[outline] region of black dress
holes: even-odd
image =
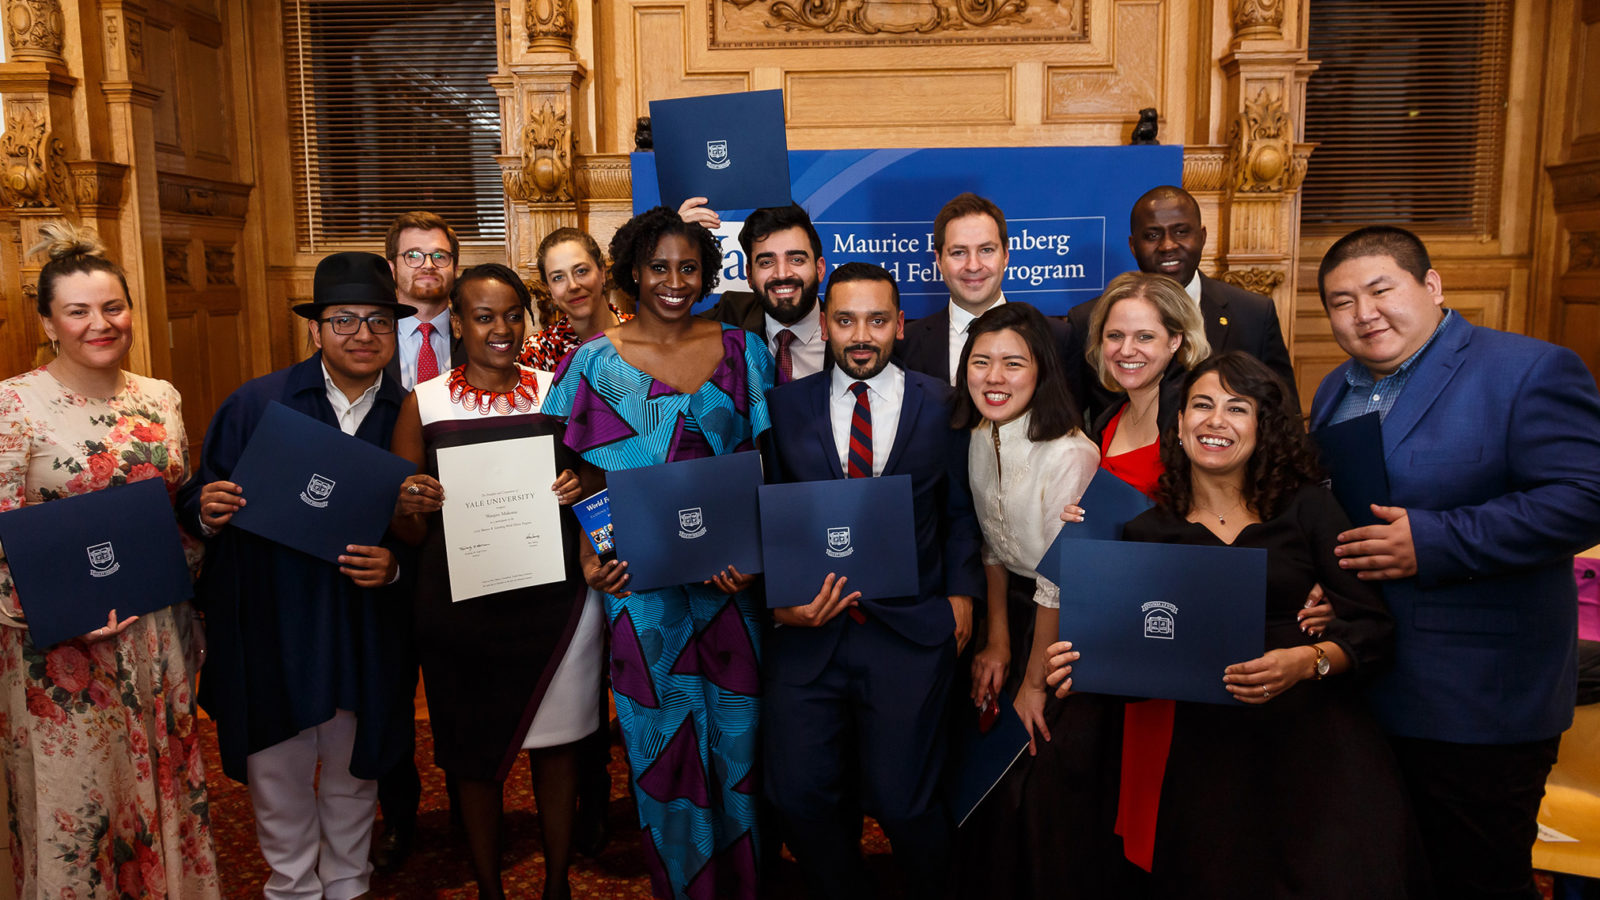
[[[1246,527],[1231,545],[1268,550],[1265,650],[1307,645],[1314,640],[1300,632],[1296,615],[1314,584],[1321,583],[1337,615],[1321,639],[1337,642],[1353,662],[1352,670],[1324,681],[1305,680],[1263,705],[1221,705],[1179,702],[1160,802],[1152,876],[1152,896],[1167,898],[1400,898],[1416,896],[1416,836],[1391,751],[1360,695],[1360,683],[1393,652],[1393,621],[1378,591],[1336,566],[1335,536],[1350,523],[1327,490],[1309,485],[1294,495],[1280,516]],[[1223,544],[1210,530],[1157,507],[1128,523],[1125,540],[1215,546]]]
[[[433,733],[435,764],[453,775],[474,780],[504,780],[566,653],[600,653],[599,647],[573,640],[582,618],[587,589],[578,562],[579,533],[572,513],[562,510],[562,534],[567,578],[562,582],[452,601],[441,514],[429,515],[427,534],[418,552],[414,624]],[[561,420],[535,412],[479,413],[465,410],[446,394],[447,375],[417,386],[425,446],[425,472],[438,476],[437,453],[440,448],[552,434],[557,471],[577,468],[577,457],[561,443]]]

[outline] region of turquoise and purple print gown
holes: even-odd
[[[759,841],[756,818],[759,780],[751,774],[759,744],[759,637],[756,601],[746,591],[729,597],[710,585],[687,584],[605,599],[612,630],[612,685],[630,764],[653,891],[658,898],[755,898]],[[692,394],[681,393],[626,363],[603,334],[574,350],[557,372],[543,411],[569,419],[564,441],[596,467],[609,471],[755,449],[755,437],[770,426],[763,393],[773,382],[774,363],[763,342],[740,329],[724,325],[722,360],[711,377]]]

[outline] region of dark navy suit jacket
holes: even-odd
[[[967,481],[967,433],[951,429],[951,388],[931,377],[908,370],[896,438],[882,475],[908,474],[912,477],[914,522],[919,570],[918,596],[861,602],[861,609],[913,643],[936,647],[953,636],[955,620],[947,597],[955,594],[983,598],[986,585],[980,557],[981,536]],[[832,432],[828,398],[832,375],[825,371],[770,390],[767,395],[772,427],[766,437],[769,457],[768,480],[775,483],[845,478]],[[769,675],[789,683],[809,683],[828,661],[848,618],[842,614],[821,628],[780,628],[771,640],[767,657]],[[825,573],[818,572],[818,587]]]
[[[939,379],[948,385],[952,380],[949,361],[949,302],[935,312],[907,323],[905,327],[905,338],[896,345],[895,357],[907,370],[924,373]],[[1072,329],[1067,319],[1046,315],[1058,352],[1066,355],[1072,343]]]
[[[1576,685],[1576,596],[1572,555],[1600,541],[1600,398],[1593,377],[1574,352],[1545,342],[1472,325],[1456,314],[1428,349],[1381,427],[1393,506],[1407,508],[1419,569],[1414,577],[1382,583],[1396,623],[1396,665],[1372,684],[1372,706],[1386,730],[1400,736],[1464,743],[1514,743],[1556,737],[1572,722]],[[1312,428],[1327,424],[1347,393],[1348,360],[1323,379],[1312,404]]]

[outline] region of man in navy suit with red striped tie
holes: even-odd
[[[773,610],[778,626],[765,646],[763,713],[766,795],[783,819],[785,839],[804,873],[809,893],[816,898],[863,898],[871,895],[860,855],[861,813],[874,815],[890,839],[907,896],[937,897],[944,892],[952,825],[937,791],[945,757],[944,718],[956,655],[971,633],[973,599],[984,587],[979,530],[967,484],[967,434],[950,429],[952,401],[947,383],[891,364],[890,357],[904,324],[894,277],[880,266],[852,262],[831,273],[821,322],[833,367],[769,391],[768,476],[777,483],[910,474],[920,587],[916,596],[865,600],[830,573],[818,573],[819,592],[809,605]]]

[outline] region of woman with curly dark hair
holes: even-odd
[[[1359,687],[1392,653],[1393,621],[1378,591],[1336,564],[1336,536],[1351,524],[1321,481],[1313,451],[1279,378],[1253,357],[1237,351],[1214,356],[1186,377],[1180,416],[1161,438],[1164,469],[1155,508],[1126,524],[1125,541],[1261,548],[1268,552],[1265,647],[1262,656],[1226,667],[1222,678],[1235,706],[1178,702],[1161,793],[1151,874],[1154,897],[1408,897],[1415,847],[1407,808],[1390,749],[1363,702]],[[1321,583],[1336,615],[1319,638],[1302,633],[1296,617],[1313,583]],[[1050,683],[1067,690],[1074,652],[1065,643],[1052,646]]]
[[[613,691],[631,770],[653,892],[661,898],[683,897],[692,881],[695,896],[754,898],[759,845],[753,772],[757,743],[760,630],[757,603],[746,589],[754,579],[730,566],[713,581],[630,593],[626,561],[601,562],[585,542],[582,568],[589,586],[605,593],[612,638]],[[559,367],[544,410],[569,417],[564,442],[584,458],[583,484],[591,491],[603,484],[605,472],[750,450],[769,425],[764,392],[773,384],[774,362],[760,336],[691,315],[691,307],[715,286],[722,255],[714,235],[663,206],[634,217],[617,232],[610,246],[616,285],[639,299],[637,315],[583,344]],[[695,664],[691,645],[717,658],[714,666]]]

